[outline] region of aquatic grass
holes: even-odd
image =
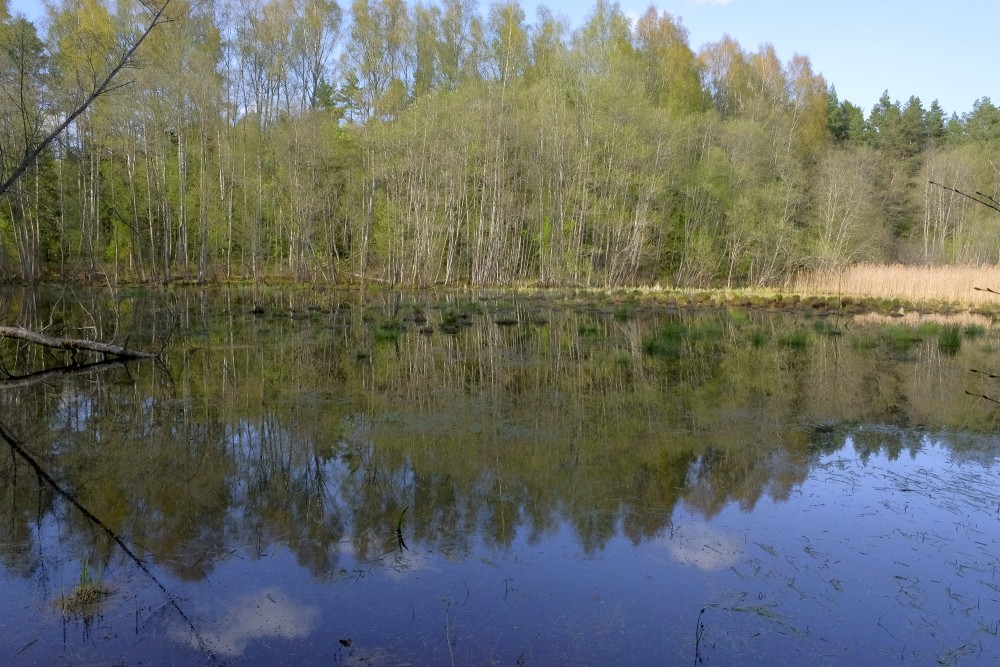
[[[706,340],[716,340],[722,338],[725,333],[725,329],[722,323],[718,321],[711,321],[707,322],[700,322],[687,329],[687,338],[693,341]]]
[[[683,340],[687,335],[689,329],[679,322],[669,322],[658,330],[654,335],[647,337],[643,340],[643,351],[647,354],[653,356],[661,356],[669,358],[678,358],[681,352]]]
[[[917,325],[916,332],[922,339],[930,338],[938,335],[942,328],[940,323],[933,321],[924,321]]]
[[[613,363],[617,366],[621,368],[626,369],[630,367],[632,363],[632,359],[630,355],[624,352],[620,352],[615,355],[613,359]]]
[[[750,324],[750,314],[745,310],[733,310],[729,312],[729,322],[739,327]]]
[[[955,356],[961,348],[962,342],[962,330],[957,326],[952,326],[948,327],[944,327],[940,332],[938,336],[938,346],[940,351],[949,356]]]
[[[114,590],[103,582],[101,570],[92,571],[88,561],[84,561],[81,566],[78,584],[67,594],[62,595],[53,603],[63,615],[85,617],[93,616],[98,610],[100,604],[114,593]]]
[[[680,341],[675,339],[656,337],[652,337],[643,340],[643,350],[647,355],[664,357],[674,359],[679,358],[682,350],[682,346]]]
[[[373,336],[376,341],[395,341],[399,339],[403,331],[402,324],[397,321],[390,321],[377,324],[373,329]]]
[[[814,321],[813,328],[816,333],[820,335],[831,336],[839,336],[843,333],[839,327],[828,319],[825,318],[821,318]]]
[[[903,325],[895,325],[887,324],[882,327],[879,333],[881,338],[889,344],[895,350],[901,352],[907,352],[924,339],[924,335],[915,327]]]
[[[778,337],[777,341],[779,346],[790,349],[801,350],[809,346],[809,334],[804,330],[800,329]]]
[[[965,337],[971,340],[974,340],[980,338],[985,335],[987,329],[983,326],[978,324],[968,324],[962,331]]]
[[[617,321],[622,322],[630,320],[635,318],[635,307],[631,305],[622,305],[614,310],[613,316]]]
[[[879,341],[878,336],[862,335],[857,335],[851,338],[851,346],[854,350],[863,351],[869,351],[877,348]]]

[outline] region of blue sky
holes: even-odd
[[[912,94],[920,97],[926,108],[935,97],[948,113],[971,111],[974,101],[985,96],[1000,103],[1000,4],[995,0],[864,0],[678,0],[672,1],[620,0],[619,5],[627,15],[639,17],[650,5],[679,17],[690,32],[690,45],[697,50],[729,33],[746,51],[756,51],[763,43],[772,43],[784,63],[797,53],[808,56],[816,70],[835,86],[839,96],[869,110],[887,88],[892,98],[905,102]],[[563,0],[544,0],[540,3],[521,1],[533,21],[537,4],[543,4],[557,14],[571,17],[576,25],[586,17],[594,3]]]
[[[995,0],[953,0],[949,3],[925,0],[683,0],[670,1],[620,0],[621,9],[629,16],[640,16],[650,5],[679,17],[690,32],[690,44],[695,50],[728,34],[737,40],[745,50],[754,51],[763,43],[773,43],[780,58],[787,62],[795,52],[809,56],[814,66],[837,90],[840,97],[869,110],[887,88],[892,98],[905,102],[911,94],[920,97],[926,108],[935,97],[947,112],[970,112],[975,100],[985,96],[1000,104],[1000,4]],[[534,22],[536,5],[542,4],[580,26],[593,6],[592,0],[521,0],[529,21]],[[11,0],[11,9],[32,17],[39,15],[40,0]],[[349,7],[349,0],[341,0],[341,6]]]

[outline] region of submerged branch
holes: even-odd
[[[0,437],[11,449],[19,457],[29,465],[41,481],[45,482],[52,490],[76,508],[85,517],[113,541],[160,590],[168,602],[185,622],[195,637],[200,648],[214,660],[215,656],[193,623],[180,606],[177,599],[153,573],[142,558],[137,555],[120,535],[105,524],[66,490],[50,475],[42,467],[35,459],[7,429],[4,425],[0,424]]]
[[[68,350],[72,352],[85,351],[91,351],[113,356],[123,359],[156,358],[157,354],[136,350],[130,350],[125,347],[101,342],[82,339],[56,338],[17,326],[0,326],[0,341],[4,338],[12,338],[17,339],[51,348]]]
[[[124,368],[127,360],[121,359],[116,359],[84,364],[62,366],[20,376],[14,376],[0,380],[0,390],[22,388],[47,381],[56,378],[64,378],[70,376],[91,374],[117,368]]]

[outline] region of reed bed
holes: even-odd
[[[990,304],[1000,304],[1000,295],[985,290],[990,289],[1000,291],[1000,265],[977,266],[950,265],[946,266],[914,266],[897,264],[889,265],[860,264],[840,269],[818,270],[798,275],[788,287],[794,293],[848,295],[862,297],[897,298],[915,302],[936,301],[956,302],[969,305]]]

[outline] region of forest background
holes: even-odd
[[[912,96],[904,103],[883,95],[867,115],[815,72],[806,55],[782,62],[769,44],[749,52],[728,36],[694,50],[680,19],[652,8],[633,22],[615,4],[600,0],[578,29],[541,7],[533,24],[517,2],[495,2],[481,13],[475,0],[410,3],[399,0],[356,0],[346,7],[332,0],[170,0],[166,22],[151,33],[132,66],[53,143],[0,202],[0,279],[135,282],[289,279],[326,282],[373,281],[404,285],[465,284],[756,286],[782,284],[802,272],[868,262],[1000,264],[996,213],[932,181],[988,197],[1000,193],[1000,110],[985,96],[960,115]],[[48,4],[47,32],[8,12],[7,0],[0,0],[0,170],[5,179],[29,149],[89,95],[150,17],[138,0],[61,0]]]

